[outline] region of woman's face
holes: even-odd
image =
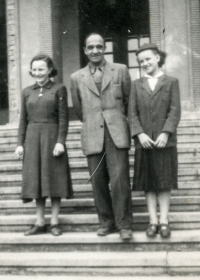
[[[138,54],[138,61],[140,65],[144,72],[151,76],[154,76],[157,72],[159,68],[158,63],[160,60],[160,56],[157,54],[155,54],[151,51],[153,50],[145,50]]]
[[[48,68],[47,63],[45,61],[41,60],[36,60],[38,61],[33,61],[31,71],[32,75],[35,79],[38,84],[42,85],[46,83],[49,79],[49,75],[51,72],[51,68]]]

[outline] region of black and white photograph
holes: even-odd
[[[200,278],[200,0],[0,0],[0,280],[151,280],[162,280],[174,278],[178,280],[195,280]]]

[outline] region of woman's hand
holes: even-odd
[[[166,145],[168,140],[169,134],[168,132],[164,132],[160,134],[157,139],[155,143],[155,146],[158,148],[164,148]]]
[[[64,154],[65,148],[64,150],[64,145],[60,143],[57,143],[55,146],[54,151],[53,149],[53,154],[54,156],[58,156],[62,154],[63,152]]]
[[[155,144],[155,143],[148,135],[144,133],[140,133],[138,136],[140,142],[143,147],[144,148],[148,149],[148,148],[152,149]]]
[[[15,151],[16,156],[20,159],[23,159],[24,154],[24,150],[23,146],[18,146]]]

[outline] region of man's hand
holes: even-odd
[[[57,143],[55,146],[54,151],[53,149],[53,154],[54,156],[58,156],[62,154],[63,152],[64,154],[65,148],[64,150],[64,145],[60,143]]]
[[[24,154],[24,150],[23,146],[18,146],[15,151],[16,156],[20,159],[23,159]]]
[[[155,144],[155,143],[148,135],[144,133],[140,133],[138,136],[140,142],[143,147],[144,148],[148,149],[152,149]]]
[[[164,148],[166,145],[168,140],[169,134],[168,132],[164,132],[160,134],[157,139],[155,143],[155,146],[158,148]]]

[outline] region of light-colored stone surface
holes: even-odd
[[[61,206],[62,207],[93,207],[94,205],[94,198],[89,198],[86,197],[82,198],[75,198],[67,200],[63,200]],[[0,200],[0,209],[6,209],[4,208],[13,209],[24,209],[33,208],[33,206],[35,210],[35,202],[33,202],[25,204],[20,200]],[[184,204],[184,206],[194,204],[200,204],[200,196],[179,196],[177,197],[171,197],[171,205],[180,205]],[[134,197],[134,192],[132,198],[132,203],[134,206],[138,206],[143,205],[141,206],[146,206],[146,200],[144,196],[140,197]],[[48,198],[46,205],[47,207],[51,207],[51,203],[49,199]],[[0,190],[0,195],[1,193],[1,188]]]
[[[123,243],[120,238],[118,232],[104,237],[97,236],[96,232],[64,232],[61,236],[57,237],[52,236],[50,233],[44,235],[30,236],[26,236],[22,233],[13,232],[15,233],[0,233],[0,245],[11,244],[72,244],[118,244]],[[152,239],[147,237],[145,231],[141,232],[133,232],[133,239],[128,243],[137,244],[162,244],[160,243],[167,244],[172,244],[176,243],[178,244],[187,243],[191,243],[189,244],[200,242],[200,237],[199,230],[182,230],[180,231],[172,231],[171,237],[166,239],[162,239],[159,234],[157,237]],[[173,256],[169,255],[169,262]]]
[[[97,214],[64,214],[66,215],[61,215],[59,216],[59,220],[61,224],[72,224],[70,225],[79,224],[87,224],[85,225],[93,224],[97,224],[98,222]],[[25,225],[34,224],[35,220],[35,215],[5,215],[7,216],[0,215],[0,225]],[[173,212],[169,213],[169,221],[172,223],[177,223],[175,222],[184,223],[200,222],[200,212],[176,212],[172,213]],[[147,213],[133,213],[133,217],[134,223],[148,222],[149,218]],[[50,221],[50,215],[46,215],[46,222],[49,223]]]
[[[199,267],[199,272],[200,270],[200,252],[168,252],[167,261],[167,266],[178,267]]]
[[[5,252],[0,255],[0,267],[5,266],[15,266],[52,267],[50,266],[59,267],[65,266],[69,267],[73,266],[78,267],[89,267],[93,266],[98,267],[135,267],[140,266],[147,267],[151,266],[156,267],[163,267],[166,265],[166,261],[167,253],[165,252],[105,252],[64,252],[50,254],[49,252],[37,253],[36,252],[30,253],[31,252],[23,253],[9,253]]]
[[[0,275],[0,280],[125,280],[168,280],[173,278],[169,276],[158,276],[150,277],[134,276],[134,279],[133,277],[125,276],[121,277],[115,276],[60,276],[56,275],[46,276],[36,275],[38,276],[22,275]],[[197,277],[193,276],[192,278],[189,276],[177,277],[176,275],[175,280],[199,280],[199,276]]]

